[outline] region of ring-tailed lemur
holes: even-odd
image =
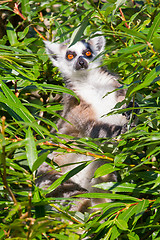
[[[125,116],[121,114],[117,114],[106,116],[115,106],[119,102],[125,98],[125,91],[122,89],[117,91],[113,91],[120,87],[117,77],[104,70],[100,67],[101,63],[101,57],[96,58],[99,54],[103,52],[105,45],[105,40],[104,36],[99,35],[88,41],[82,40],[70,47],[68,43],[62,43],[62,44],[45,41],[46,51],[52,61],[54,66],[58,67],[63,76],[67,88],[68,88],[75,92],[80,101],[79,101],[73,96],[65,94],[63,96],[64,109],[62,115],[67,121],[60,119],[58,123],[59,134],[66,134],[77,137],[89,137],[93,138],[104,137],[111,137],[119,135],[123,127],[128,122]],[[68,184],[70,188],[71,195],[81,191],[93,192],[101,190],[91,187],[95,184],[107,181],[116,181],[116,174],[114,173],[97,178],[93,178],[96,169],[106,162],[98,161],[93,161],[92,163],[74,176],[73,176]],[[57,155],[54,153],[49,156],[60,166],[68,164],[90,160],[93,158],[91,157],[72,153],[64,155]],[[47,167],[44,163],[38,171],[38,175],[44,173],[46,174],[37,179],[39,187],[45,186],[45,183],[49,184],[60,176],[55,171],[47,173]],[[53,191],[52,196],[67,196],[69,189],[66,182],[66,185],[60,186],[58,191]],[[70,165],[62,168],[62,173],[65,173],[78,165]],[[91,205],[95,205],[97,203],[108,201],[108,200],[93,199]],[[87,205],[86,200],[79,206],[78,210],[83,211]],[[113,92],[107,95],[105,95],[110,92]]]

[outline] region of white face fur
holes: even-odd
[[[104,50],[105,42],[105,38],[102,36],[97,36],[88,41],[89,42],[81,41],[77,42],[77,43],[70,47],[67,44],[63,43],[62,44],[56,43],[52,43],[48,41],[45,41],[46,51],[52,61],[54,66],[58,67],[60,71],[63,75],[63,77],[68,78],[78,78],[86,75],[89,70],[97,68],[101,63],[100,58],[99,58],[94,61],[94,58]]]

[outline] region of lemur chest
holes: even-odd
[[[114,87],[109,85],[101,86],[94,86],[90,85],[90,86],[86,84],[83,84],[77,88],[75,92],[76,92],[76,94],[88,104],[90,105],[93,110],[96,117],[96,121],[100,121],[101,122],[110,124],[121,125],[125,124],[126,120],[121,114],[116,114],[108,116],[105,116],[110,112],[111,112],[117,103],[118,102],[117,99],[116,92],[112,92],[114,89]],[[108,93],[111,92],[113,93]]]

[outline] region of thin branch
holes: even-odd
[[[25,16],[24,18],[24,16],[20,11],[18,7],[18,5],[16,2],[15,5],[13,12],[21,17],[24,21],[28,21],[30,23],[27,19]],[[32,26],[32,23],[31,26],[38,34],[43,40],[47,40],[46,39],[36,28],[37,27]]]
[[[125,23],[125,25],[129,30],[129,25],[127,23],[122,10],[123,9],[119,8],[121,16],[122,16],[122,21],[126,22]]]

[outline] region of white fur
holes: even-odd
[[[120,125],[124,125],[127,121],[125,117],[120,114],[116,114],[108,116],[105,115],[112,111],[117,103],[116,95],[115,92],[111,93],[106,96],[105,95],[109,92],[113,91],[115,89],[113,85],[113,81],[114,77],[110,75],[105,72],[105,73],[100,72],[100,70],[96,69],[89,71],[87,77],[84,77],[78,80],[74,79],[74,84],[73,84],[75,91],[77,94],[79,96],[89,104],[92,106],[95,112],[97,118],[96,120],[106,123],[111,124]]]

